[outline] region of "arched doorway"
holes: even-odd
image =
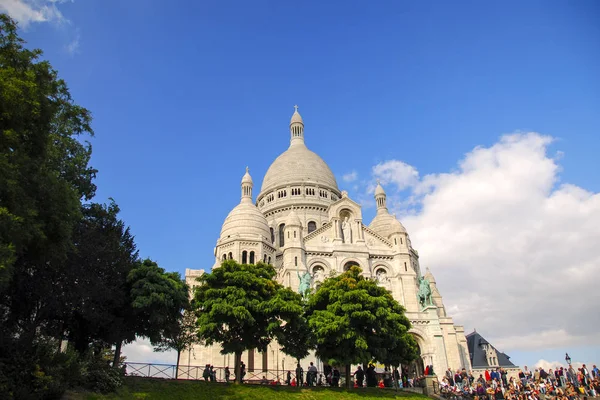
[[[423,375],[425,370],[424,364],[423,360],[421,356],[422,352],[419,344],[417,344],[418,352],[419,356],[412,362],[406,366],[406,370],[402,371],[408,375],[406,376],[412,379]]]

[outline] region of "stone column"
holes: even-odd
[[[342,239],[340,235],[340,228],[341,230],[340,222],[338,218],[334,218],[333,221],[334,236],[332,240],[334,243],[337,242],[342,242]]]
[[[356,220],[355,223],[357,235],[356,233],[356,242],[364,242],[364,235],[361,224],[361,220]]]

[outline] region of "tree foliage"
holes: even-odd
[[[51,385],[61,391],[63,384],[53,386],[55,382],[77,376],[57,350],[64,333],[74,343],[82,360],[101,354],[102,346],[117,344],[116,360],[121,343],[134,340],[137,335],[145,335],[156,343],[177,323],[181,310],[188,305],[187,288],[178,274],[166,272],[150,261],[140,262],[130,230],[118,217],[119,207],[112,201],[107,205],[88,203],[94,196],[96,170],[90,166],[91,146],[85,138],[93,136],[90,112],[74,102],[65,83],[47,61],[42,60],[42,51],[26,49],[14,21],[0,13],[0,392],[21,393],[17,397],[40,398],[49,395]],[[94,354],[85,353],[92,342],[96,348]],[[93,371],[79,362],[71,364]]]
[[[360,267],[354,266],[342,274],[325,280],[308,302],[309,324],[315,335],[317,356],[335,365],[346,365],[347,381],[349,385],[349,365],[360,364],[371,361],[396,362],[396,356],[406,362],[411,361],[413,341],[408,333],[410,323],[404,314],[404,309],[385,288],[378,286],[376,282],[363,276]],[[393,348],[394,356],[388,350]]]
[[[97,171],[89,166],[92,146],[79,140],[79,135],[92,133],[90,112],[73,101],[66,84],[48,62],[40,60],[41,51],[24,49],[23,40],[18,36],[16,23],[5,15],[0,15],[0,326],[13,332],[24,342],[32,343],[34,332],[56,330],[54,291],[71,244],[73,230],[81,217],[81,201],[91,199],[95,191],[93,180]]]
[[[178,324],[182,310],[189,307],[188,286],[178,273],[172,272],[167,272],[152,260],[146,259],[131,270],[128,277],[130,288],[130,294],[134,317],[134,329],[137,336],[148,337],[153,344],[160,343],[163,337],[167,336],[168,331]]]
[[[289,301],[302,304],[303,309],[302,313],[292,315],[281,327],[277,335],[277,341],[281,348],[281,351],[299,361],[305,358],[309,355],[310,350],[314,349],[315,343],[313,332],[308,323],[306,308],[306,304],[301,295],[290,290],[288,293],[291,293]]]
[[[122,312],[129,307],[129,288],[127,280],[129,274],[138,261],[138,253],[129,228],[118,218],[119,208],[113,200],[107,205],[93,203],[83,207],[83,217],[75,230],[74,245],[68,256],[60,284],[56,291],[64,305],[61,310],[67,336],[74,344],[76,349],[81,353],[86,351],[90,343],[97,340],[112,344],[125,338],[118,337],[119,332],[116,328],[125,322],[126,317]]]
[[[222,354],[235,353],[235,361],[236,381],[240,381],[240,360],[243,351],[253,349],[264,351],[274,338],[285,333],[282,329],[282,325],[299,317],[302,313],[302,306],[297,295],[275,281],[276,271],[271,265],[260,263],[255,265],[239,264],[232,260],[226,260],[221,266],[198,278],[199,284],[194,293],[194,306],[198,314],[198,335],[208,345],[219,343],[222,347]]]

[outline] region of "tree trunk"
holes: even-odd
[[[118,341],[115,346],[115,350],[113,362],[113,367],[116,368],[119,366],[120,360],[121,349],[122,345],[122,341]]]
[[[349,390],[353,388],[350,378],[351,376],[351,366],[350,364],[346,364],[345,367],[345,372],[346,388]]]
[[[177,353],[177,358],[175,374],[175,379],[178,379],[179,366],[180,360],[180,354],[181,352],[178,348]]]
[[[58,333],[58,349],[57,353],[60,354],[62,350],[62,343],[64,336],[64,322],[61,322],[61,327]]]
[[[235,383],[241,384],[241,360],[242,352],[236,352],[235,355]]]

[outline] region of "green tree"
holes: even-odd
[[[131,312],[130,324],[125,324],[121,337],[128,339],[133,335],[149,338],[153,346],[164,342],[164,338],[168,337],[173,327],[177,326],[182,311],[189,307],[189,290],[187,285],[178,273],[172,272],[167,272],[152,260],[146,259],[133,268],[129,274],[128,281],[130,288],[131,310],[124,313]],[[115,365],[118,363],[122,341],[116,340]]]
[[[239,264],[232,260],[226,260],[218,267],[198,278],[199,283],[194,294],[194,306],[198,314],[198,336],[208,345],[219,343],[222,347],[222,354],[235,354],[235,368],[236,382],[241,382],[240,365],[243,351],[254,349],[265,351],[272,340],[279,335],[283,335],[282,326],[302,314],[302,307],[294,293],[274,280],[276,272],[273,266],[261,263],[255,265]]]
[[[415,341],[403,340],[411,326],[404,314],[404,308],[394,299],[389,291],[377,285],[375,281],[363,277],[360,267],[354,266],[343,274],[327,279],[308,300],[309,324],[315,335],[317,356],[323,360],[335,365],[345,365],[346,384],[350,387],[350,364],[360,364],[371,361],[394,361],[386,350],[390,348],[410,354],[410,350],[406,350],[401,346],[410,346]]]
[[[290,298],[285,300],[290,302],[294,302],[302,305],[302,313],[298,314],[290,315],[286,323],[281,326],[276,336],[277,340],[282,352],[292,357],[298,361],[307,357],[310,350],[314,349],[315,342],[313,333],[308,323],[306,311],[306,304],[303,300],[301,295],[290,290],[289,289],[288,294]]]
[[[56,334],[59,328],[56,311],[61,305],[55,292],[72,239],[73,230],[81,218],[81,201],[91,199],[96,191],[93,179],[97,171],[89,166],[91,146],[79,137],[84,134],[92,135],[90,112],[74,103],[66,84],[48,62],[41,60],[41,50],[29,50],[23,47],[24,41],[18,36],[16,23],[4,14],[0,14],[0,330],[3,337],[0,342],[13,348],[17,345],[30,348],[37,334],[46,333]]]
[[[177,352],[176,370],[176,374],[175,378],[178,379],[180,359],[181,352],[190,349],[195,344],[200,342],[196,331],[197,325],[197,316],[190,310],[184,310],[181,313],[177,321],[170,327],[166,331],[160,341],[161,342],[156,343],[154,350],[159,352],[163,351],[174,350]]]
[[[119,208],[112,198],[108,205],[92,203],[83,207],[83,217],[75,230],[74,245],[68,256],[60,286],[56,293],[62,297],[65,326],[69,339],[79,353],[84,353],[92,342],[101,341],[111,344],[115,343],[115,324],[119,325],[119,314],[130,304],[129,289],[127,279],[130,272],[138,261],[138,252],[129,228],[118,218]]]

